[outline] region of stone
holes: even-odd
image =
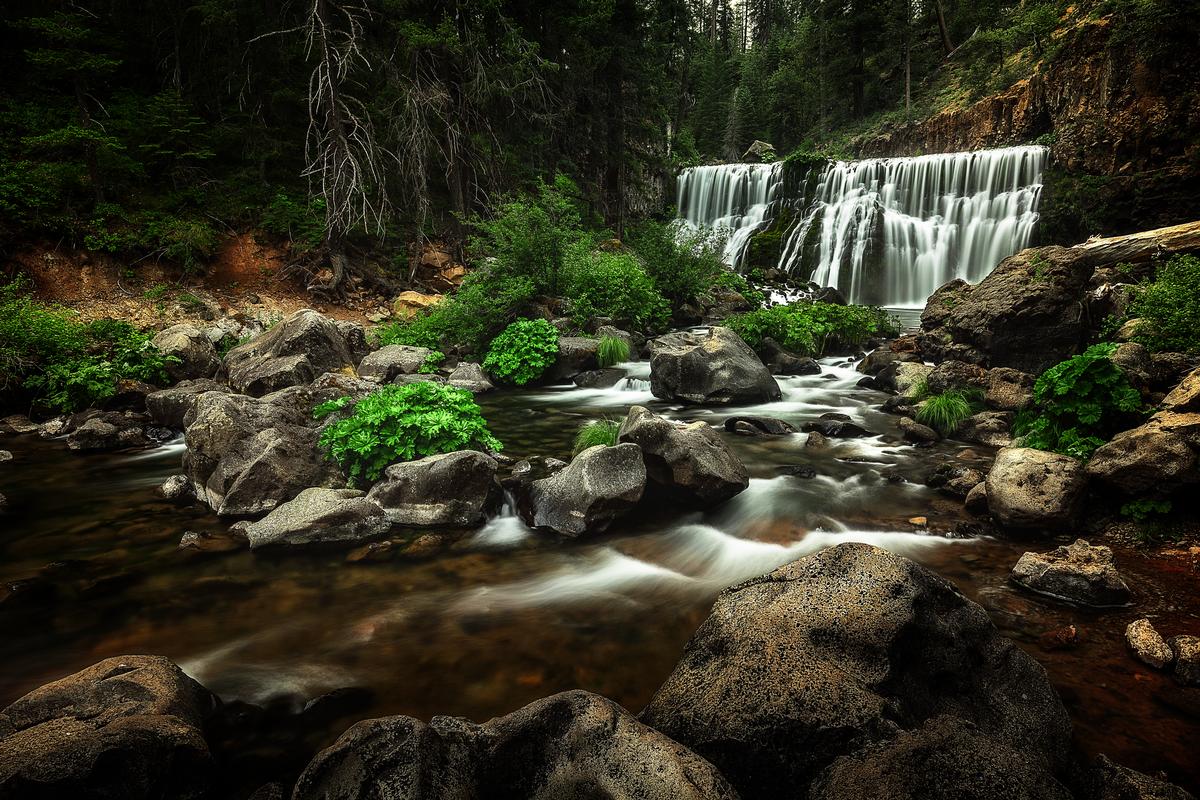
[[[969,490],[964,499],[964,506],[966,511],[976,516],[985,516],[988,512],[988,503],[986,485],[986,481],[977,484]]]
[[[1119,342],[1129,342],[1141,332],[1141,328],[1145,325],[1145,320],[1138,318],[1133,318],[1124,322],[1113,334],[1113,340]]]
[[[14,414],[3,418],[0,423],[5,428],[15,434],[22,434],[37,433],[41,427],[40,425],[31,421],[26,415]]]
[[[772,402],[782,398],[779,386],[753,350],[731,329],[713,326],[707,333],[679,332],[665,335],[652,341],[650,345],[651,391],[656,397],[688,403],[721,405]]]
[[[1149,618],[1141,618],[1129,624],[1125,631],[1125,640],[1130,649],[1139,660],[1157,669],[1161,669],[1171,664],[1174,660],[1174,652],[1153,626]]]
[[[206,531],[186,531],[181,538],[178,547],[180,551],[196,554],[211,554],[231,552],[245,548],[244,527],[235,531],[225,533]],[[238,523],[244,526],[246,523]]]
[[[1177,786],[1116,764],[1103,755],[1099,755],[1088,780],[1090,792],[1089,797],[1095,800],[1196,800],[1191,794]]]
[[[723,426],[729,432],[752,432],[752,435],[768,435],[777,436],[788,435],[798,432],[792,424],[780,419],[758,416],[737,415],[726,419]]]
[[[817,420],[811,420],[802,424],[801,430],[805,432],[816,432],[825,437],[834,438],[859,438],[873,436],[872,432],[854,422],[845,420],[821,418]]]
[[[1168,393],[1161,403],[1161,408],[1178,413],[1200,412],[1200,369],[1195,369],[1186,375],[1179,384]]]
[[[419,527],[438,526],[472,527],[483,523],[500,504],[501,490],[496,475],[498,468],[497,461],[485,453],[474,451],[457,451],[390,465],[368,495],[368,499],[382,508],[388,519],[394,524]]]
[[[804,788],[824,775],[845,774],[852,783],[841,797],[926,796],[920,792],[877,795],[868,785],[875,760],[920,766],[913,748],[948,730],[948,742],[922,748],[935,754],[968,731],[979,738],[954,781],[1000,780],[1017,753],[1026,773],[1046,773],[1042,784],[1064,771],[1070,754],[1071,727],[1067,713],[1040,665],[996,631],[984,609],[962,596],[947,580],[903,557],[865,544],[839,544],[725,590],[687,646],[681,660],[642,713],[641,720],[711,761],[746,799],[805,796]],[[838,791],[835,780],[820,780],[810,798]],[[905,781],[907,770],[881,770],[889,781]],[[962,788],[946,797],[988,797]]]
[[[644,340],[642,336],[636,336],[630,332],[616,327],[609,324],[598,325],[594,331],[595,336],[599,339],[604,338],[611,338],[618,339],[625,342],[629,347],[631,354],[636,353],[637,349]]]
[[[1175,664],[1173,675],[1178,682],[1186,686],[1200,686],[1200,636],[1183,635],[1172,637],[1169,642],[1171,648],[1174,654]]]
[[[106,659],[79,672],[35,689],[0,711],[0,796],[15,798],[127,798],[131,800],[156,800],[160,798],[196,798],[208,795],[214,767],[201,727],[218,703],[215,697],[164,657],[135,655]]]
[[[356,543],[381,536],[390,529],[390,523],[381,508],[357,490],[314,487],[303,490],[293,499],[278,505],[264,518],[245,527],[244,533],[251,549],[267,546],[291,546],[336,543]]]
[[[748,488],[750,475],[741,461],[728,447],[715,430],[703,422],[681,425],[657,415],[640,406],[633,406],[617,433],[619,442],[635,444],[640,449],[645,465],[645,472],[652,488],[671,499],[703,508],[714,507]]]
[[[989,408],[1001,411],[1015,412],[1023,410],[1032,403],[1035,378],[1027,373],[1005,367],[997,367],[988,371],[984,394],[984,402]]]
[[[626,374],[624,370],[616,368],[603,368],[582,372],[574,376],[573,383],[581,388],[609,388],[615,386],[626,378]]]
[[[637,798],[641,800],[737,800],[737,794],[711,763],[642,723],[611,700],[580,690],[559,693],[481,725],[461,718],[439,716],[426,723],[410,717],[396,716],[358,722],[312,760],[297,781],[292,800],[326,800],[330,798],[403,798],[407,800],[502,797],[554,800],[561,798]]]
[[[528,526],[570,537],[605,531],[617,517],[633,508],[641,498],[646,486],[647,472],[640,448],[634,444],[623,443],[610,447],[599,445],[587,449],[576,455],[569,465],[551,476],[531,483],[527,497],[517,508]]]
[[[117,412],[85,412],[72,421],[72,428],[66,438],[68,449],[78,452],[101,452],[148,446],[154,442],[146,435],[145,425],[148,420],[142,415],[125,414]]]
[[[210,391],[224,393],[230,393],[228,387],[212,379],[185,380],[173,387],[151,393],[146,398],[146,408],[151,421],[158,425],[177,430],[184,429],[184,419],[200,395]]]
[[[197,500],[195,488],[191,480],[185,475],[175,475],[166,479],[160,488],[160,492],[166,500],[182,505],[187,505]]]
[[[166,356],[178,359],[178,363],[168,362],[165,367],[173,381],[210,378],[216,375],[221,366],[221,360],[212,342],[200,329],[189,323],[181,323],[169,327],[159,332],[151,341]]]
[[[447,382],[450,386],[461,389],[465,389],[473,394],[479,394],[492,391],[495,387],[482,368],[480,364],[473,362],[460,362],[449,375]]]
[[[13,455],[10,451],[5,450],[0,450],[0,463],[9,462],[15,459]]]
[[[366,354],[365,336],[361,327],[350,323],[339,323],[311,309],[303,309],[294,313],[261,335],[230,350],[224,362],[229,384],[235,391],[253,396],[261,396],[287,387],[310,383],[321,373],[352,369]]]
[[[828,449],[831,444],[826,436],[816,430],[809,431],[805,444],[806,448],[818,451]]]
[[[1111,549],[1104,546],[1092,546],[1083,539],[1078,539],[1070,545],[1059,547],[1048,553],[1025,552],[1012,570],[1011,577],[1015,583],[1029,590],[1084,605],[1103,607],[1127,605],[1132,594],[1115,567]]]
[[[1158,431],[1148,427],[1140,427],[1119,434],[1094,452],[1086,467],[1088,477],[1124,494],[1134,496],[1148,493],[1165,494],[1185,483],[1196,481],[1196,455],[1181,436],[1172,432]]]
[[[911,361],[897,361],[888,365],[876,375],[876,382],[882,390],[895,392],[899,395],[905,397],[911,397],[915,389],[921,384],[927,382],[929,375],[933,372],[933,367],[919,362]]]
[[[1118,345],[1110,357],[1110,361],[1122,371],[1133,386],[1144,392],[1148,390],[1151,382],[1151,373],[1153,368],[1149,352],[1144,345],[1134,342],[1126,342]]]
[[[999,448],[1008,447],[1013,441],[1011,430],[1013,413],[1005,411],[985,411],[973,415],[962,422],[955,432],[955,438],[966,442]]]
[[[901,416],[898,425],[902,435],[907,441],[920,444],[928,444],[938,441],[940,437],[936,430],[928,426],[921,424],[910,418]]]
[[[1150,354],[1151,368],[1151,386],[1156,389],[1168,392],[1176,387],[1196,365],[1196,358],[1187,354],[1174,352],[1159,352]]]
[[[821,367],[815,359],[805,356],[799,356],[784,348],[772,338],[764,337],[761,347],[762,359],[772,374],[781,375],[816,375],[821,373]]]
[[[998,453],[987,478],[987,494],[990,514],[998,524],[1008,527],[1041,530],[1069,527],[1079,513],[1087,485],[1085,467],[1079,460],[1063,455],[1027,448],[1004,448]]]
[[[580,373],[599,368],[598,356],[599,340],[585,337],[568,337],[559,338],[559,348],[554,362],[547,370],[542,379],[556,382],[570,380]]]
[[[414,291],[406,291],[399,294],[392,302],[392,311],[394,315],[402,319],[411,319],[424,310],[438,304],[444,300],[444,296],[435,294],[429,295]]]
[[[388,345],[365,356],[358,365],[357,372],[360,377],[374,379],[381,383],[389,383],[399,375],[409,375],[419,373],[426,360],[433,352],[430,348],[401,345]]]
[[[931,394],[940,394],[953,390],[976,389],[983,389],[987,384],[987,378],[988,372],[978,365],[954,360],[949,360],[936,365],[927,377],[927,388]]]
[[[935,466],[926,481],[927,486],[938,489],[942,494],[964,500],[975,487],[984,484],[986,477],[982,471],[976,468],[955,463],[945,462]]]

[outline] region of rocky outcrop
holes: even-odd
[[[212,379],[198,379],[181,382],[175,386],[149,394],[146,398],[147,412],[154,424],[181,431],[184,427],[184,419],[200,395],[207,392],[229,393],[228,387]]]
[[[1088,476],[1110,488],[1127,495],[1139,495],[1147,493],[1166,494],[1184,483],[1196,480],[1196,455],[1183,438],[1175,433],[1143,427],[1121,433],[1095,451],[1086,468]]]
[[[311,310],[305,309],[296,312],[261,335],[229,351],[224,362],[229,384],[235,391],[253,396],[260,396],[288,387],[310,383],[322,373],[353,369],[368,352],[363,328],[351,323],[340,323]]]
[[[1007,527],[1044,530],[1070,525],[1080,510],[1087,484],[1084,465],[1076,459],[1063,455],[1027,448],[1005,448],[998,453],[985,482],[990,513],[997,523]]]
[[[205,796],[211,781],[212,765],[208,747],[201,733],[201,725],[217,704],[216,698],[167,659],[156,656],[123,656],[107,659],[74,674],[34,690],[0,712],[0,796],[18,798],[126,798],[130,800],[157,800],[161,798],[199,798]]]
[[[632,509],[641,498],[646,486],[647,474],[641,451],[637,445],[625,443],[610,447],[599,445],[578,453],[568,466],[550,477],[531,482],[527,496],[518,509],[530,527],[549,530],[568,537],[603,531],[620,515]]]
[[[653,487],[669,497],[688,504],[704,508],[715,506],[746,489],[749,484],[749,475],[743,463],[729,448],[714,429],[702,422],[681,425],[654,414],[643,407],[633,406],[621,426],[618,435],[620,442],[634,444],[640,449],[644,460],[646,474]]]
[[[1161,669],[1171,664],[1174,659],[1174,653],[1163,638],[1153,626],[1149,618],[1142,618],[1129,624],[1125,631],[1125,639],[1128,646],[1138,659],[1150,666]]]
[[[402,797],[408,800],[441,800],[445,798],[505,797],[550,800],[561,798],[638,798],[644,800],[737,800],[736,792],[712,765],[691,751],[641,723],[614,702],[579,690],[557,694],[481,725],[456,717],[434,717],[428,724],[409,717],[391,717],[358,722],[312,761],[297,782],[293,800],[322,800],[332,798]]]
[[[809,797],[909,797],[899,787],[922,776],[944,788],[943,797],[1002,797],[1004,786],[1054,787],[1067,762],[1071,723],[1041,666],[995,630],[983,609],[963,597],[950,583],[906,559],[867,545],[841,544],[724,591],[671,674],[642,714],[642,720],[715,763],[745,799],[803,796],[806,785],[823,775],[839,776],[851,786],[844,795],[836,780],[821,780]],[[931,756],[945,748],[972,755],[968,769]],[[866,786],[874,774],[892,791],[853,793],[853,786]],[[1023,764],[1017,775],[1006,775],[1013,760]]]
[[[1025,552],[1010,573],[1012,580],[1026,589],[1084,605],[1104,607],[1126,605],[1132,594],[1115,567],[1111,549],[1104,546],[1093,546],[1079,538],[1072,545],[1059,547],[1048,553]]]
[[[359,363],[357,370],[359,377],[372,378],[382,383],[390,383],[397,375],[417,374],[433,352],[430,348],[401,345],[388,345],[366,355]]]
[[[780,399],[781,392],[774,378],[749,346],[731,329],[715,326],[706,333],[680,332],[666,335],[652,341],[650,346],[651,390],[656,397],[696,404],[744,404],[770,402]]]
[[[164,355],[178,360],[167,359],[166,369],[173,381],[210,378],[216,375],[221,365],[221,360],[211,340],[199,329],[189,323],[181,323],[162,330],[151,341]]]
[[[1179,787],[1116,764],[1103,755],[1099,755],[1088,779],[1088,789],[1093,800],[1196,800],[1191,794]]]
[[[383,508],[388,519],[395,524],[420,527],[435,526],[469,527],[481,524],[500,503],[501,489],[496,477],[498,465],[495,459],[485,453],[473,451],[458,451],[391,465],[370,491],[368,499]]]
[[[239,523],[251,549],[269,546],[292,546],[334,543],[354,543],[380,536],[390,528],[390,524],[382,509],[357,490],[314,487],[303,490],[293,499],[278,506],[264,518],[251,524]]]

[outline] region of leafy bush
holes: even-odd
[[[64,308],[39,303],[30,296],[31,285],[25,280],[16,280],[0,287],[0,389],[16,383],[45,363],[84,351],[88,343],[86,328],[75,319],[74,313]]]
[[[1172,509],[1172,502],[1167,500],[1142,498],[1122,505],[1120,512],[1122,516],[1127,517],[1137,522],[1144,522],[1153,516],[1169,514]]]
[[[598,445],[615,446],[617,443],[620,426],[618,422],[606,419],[591,420],[580,429],[574,438],[573,457],[585,450]]]
[[[597,354],[599,365],[604,368],[627,361],[630,356],[630,347],[627,341],[621,338],[609,336],[604,336],[600,338]]]
[[[630,253],[613,253],[591,250],[585,242],[572,248],[567,260],[567,282],[565,294],[572,302],[573,317],[580,323],[598,316],[610,317],[620,325],[628,325],[641,330],[656,330],[665,327],[670,310],[666,301],[639,261]]]
[[[770,337],[787,349],[802,355],[819,356],[835,348],[857,347],[872,337],[897,335],[898,328],[894,320],[882,309],[863,306],[846,306],[817,302],[771,307],[729,317],[724,323],[736,332],[755,350],[760,350],[764,339]]]
[[[766,304],[766,294],[752,286],[744,276],[729,269],[724,269],[713,277],[713,288],[722,288],[734,291],[741,295],[754,309],[760,309]]]
[[[687,230],[680,227],[680,223],[645,222],[633,229],[627,240],[643,263],[647,272],[663,296],[675,305],[699,301],[710,292],[717,275],[731,272],[722,261],[724,237],[708,230]]]
[[[418,373],[425,374],[431,374],[436,372],[438,368],[445,359],[445,355],[442,352],[434,350],[428,355],[418,369]]]
[[[1138,291],[1131,308],[1131,315],[1145,321],[1135,339],[1154,351],[1200,352],[1200,256],[1175,256],[1160,267],[1153,282],[1143,284]]]
[[[261,225],[265,231],[287,238],[301,251],[308,250],[319,245],[325,237],[325,201],[318,197],[305,203],[296,200],[281,191],[270,202],[262,212]]]
[[[492,375],[517,385],[524,385],[540,377],[554,361],[559,349],[557,329],[544,319],[530,320],[526,319],[513,322],[498,336],[494,339],[482,366]]]
[[[352,483],[376,480],[387,466],[394,463],[465,449],[501,450],[503,445],[492,435],[470,391],[423,381],[404,385],[388,385],[353,404],[353,411],[349,416],[329,425],[320,436],[320,445],[346,472]],[[342,398],[314,409],[314,415],[318,417],[352,405],[350,398]]]
[[[952,435],[964,421],[972,415],[973,411],[971,400],[966,392],[959,390],[950,390],[941,394],[930,396],[922,402],[918,408],[916,416],[917,421],[934,429],[944,436]]]
[[[1116,348],[1116,344],[1099,344],[1046,370],[1035,383],[1032,407],[1019,415],[1013,430],[1026,446],[1086,459],[1115,432],[1126,427],[1128,422],[1143,411],[1140,394],[1130,384],[1127,377],[1110,359]]]

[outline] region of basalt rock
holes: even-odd
[[[654,414],[643,407],[633,406],[619,429],[619,442],[635,444],[642,452],[647,476],[654,488],[677,500],[701,507],[711,507],[727,500],[747,488],[750,475],[741,461],[729,448],[714,429],[702,422],[681,425]]]
[[[310,383],[322,373],[353,369],[368,352],[363,329],[352,323],[337,322],[312,310],[305,309],[296,312],[261,335],[229,351],[224,361],[230,385],[235,391],[254,396],[261,396],[287,387]]]
[[[1130,592],[1114,565],[1111,549],[1103,546],[1092,546],[1080,538],[1070,545],[1057,548],[1049,553],[1026,552],[1018,561],[1011,573],[1012,580],[1019,585],[1036,592],[1082,604],[1101,607],[1123,605],[1129,602]]]
[[[279,505],[261,520],[244,526],[243,531],[251,549],[267,546],[292,546],[334,543],[354,543],[377,537],[388,531],[391,526],[382,509],[357,490],[313,487],[303,490],[293,499]]]
[[[706,333],[679,332],[660,337],[650,344],[651,390],[656,397],[696,404],[741,404],[770,402],[780,399],[781,392],[774,378],[748,345],[731,329],[715,326]]]
[[[578,453],[568,466],[550,477],[535,481],[530,486],[527,497],[518,509],[528,525],[570,537],[606,530],[617,517],[633,508],[641,498],[646,486],[647,473],[641,450],[635,444],[619,444],[612,447],[598,445]]]
[[[495,459],[479,451],[458,451],[391,465],[369,493],[368,499],[382,507],[391,523],[407,526],[444,526],[467,527],[482,524],[500,502],[501,490],[496,476],[498,465]]]
[[[1044,530],[1070,526],[1080,510],[1087,484],[1084,465],[1076,459],[1063,455],[1027,448],[1006,448],[999,451],[986,480],[989,512],[1000,525],[1016,528]]]
[[[199,329],[189,323],[181,323],[162,330],[151,341],[164,355],[178,359],[178,363],[170,362],[166,364],[166,370],[174,381],[210,378],[216,375],[221,365],[221,361],[211,340]]]
[[[1087,476],[1126,495],[1139,495],[1147,493],[1166,494],[1186,482],[1195,481],[1198,477],[1195,471],[1197,456],[1182,437],[1174,433],[1141,427],[1120,434],[1096,450],[1086,467]]]
[[[365,356],[359,363],[357,370],[359,377],[373,378],[382,383],[390,383],[397,375],[418,373],[432,352],[430,348],[401,345],[388,345]]]
[[[147,396],[146,401],[147,412],[154,424],[177,430],[184,429],[184,419],[200,395],[206,392],[230,393],[228,387],[212,379],[199,379],[183,381],[173,387],[155,392]]]

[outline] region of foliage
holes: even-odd
[[[437,373],[438,368],[445,359],[445,355],[442,352],[434,350],[428,355],[418,369],[418,373],[425,374]]]
[[[879,308],[811,302],[772,307],[729,317],[724,323],[736,332],[755,350],[761,350],[764,338],[771,338],[788,350],[802,355],[819,356],[836,348],[857,347],[872,337],[897,335],[898,331],[895,321]]]
[[[917,410],[916,421],[933,428],[944,436],[951,436],[966,419],[972,415],[973,411],[971,399],[967,392],[960,390],[949,390],[940,394],[929,396],[921,402]],[[926,384],[925,391],[929,389]]]
[[[478,406],[468,391],[425,381],[401,385],[389,385],[356,402],[344,397],[314,409],[314,415],[321,416],[352,406],[352,413],[326,427],[319,440],[327,455],[344,469],[352,483],[375,481],[387,466],[394,463],[465,449],[501,450],[502,445],[490,432]]]
[[[318,197],[306,202],[297,200],[283,192],[278,192],[262,212],[261,225],[265,231],[286,238],[298,249],[302,251],[318,246],[325,237],[325,201]]]
[[[1156,515],[1166,515],[1172,510],[1172,504],[1170,500],[1141,498],[1122,505],[1120,511],[1121,515],[1140,523],[1145,521]]]
[[[27,281],[18,280],[0,286],[0,388],[18,382],[44,364],[54,360],[60,360],[84,351],[88,343],[85,328],[75,318],[74,313],[64,308],[40,304],[29,295],[31,288]]]
[[[1139,286],[1130,311],[1132,316],[1144,320],[1135,339],[1153,351],[1200,352],[1200,257],[1189,255],[1174,256],[1158,268],[1154,281]]]
[[[610,336],[602,336],[598,344],[597,357],[600,367],[606,368],[630,360],[630,347],[628,342],[622,338]]]
[[[579,324],[596,317],[609,317],[622,326],[631,326],[639,330],[658,330],[664,328],[669,314],[669,306],[637,258],[629,253],[614,253],[588,249],[587,243],[581,242],[572,247],[567,260],[567,282],[565,296],[571,300],[573,317]]]
[[[1143,411],[1140,394],[1129,382],[1127,376],[1109,359],[1116,348],[1116,344],[1096,344],[1084,352],[1046,370],[1035,382],[1032,407],[1019,415],[1013,433],[1020,437],[1024,446],[1061,453],[1085,460],[1115,432]]]
[[[760,290],[752,286],[744,276],[729,269],[723,269],[714,276],[712,284],[713,288],[720,288],[736,292],[742,296],[753,309],[762,308],[766,303],[766,295]]]
[[[728,270],[721,259],[725,238],[709,230],[690,230],[681,228],[679,222],[665,223],[646,221],[632,229],[627,238],[631,247],[638,255],[659,291],[673,304],[691,303],[702,299],[710,292],[715,276]]]
[[[573,456],[577,456],[585,450],[598,445],[613,446],[617,445],[620,423],[607,419],[597,419],[589,422],[580,428],[574,439]]]
[[[539,378],[554,361],[559,349],[557,329],[544,319],[523,319],[512,323],[498,336],[494,339],[483,362],[483,368],[496,377],[519,386]]]

